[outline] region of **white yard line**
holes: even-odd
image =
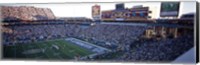
[[[37,46],[41,49],[43,48],[41,47],[39,47],[41,46],[36,43]],[[49,59],[51,57],[49,56],[45,53],[44,53],[48,58]]]
[[[68,38],[64,40],[69,41],[77,45],[79,45],[86,48],[90,50],[95,50],[97,49],[101,52],[96,52],[96,53],[85,56],[80,58],[80,59],[84,59],[88,57],[93,57],[97,55],[100,55],[106,53],[105,51],[110,52],[111,52],[111,50],[97,45],[84,41],[74,38]],[[96,51],[92,51],[94,52]],[[87,46],[88,45],[90,46]],[[101,51],[102,50],[104,51]]]
[[[111,51],[111,50],[97,45],[87,42],[74,38],[68,38],[64,40],[70,41],[75,43],[78,44],[78,43],[74,42],[75,41],[77,41],[79,42],[79,40],[81,44],[85,44],[88,45],[99,48],[109,51]],[[73,42],[72,40],[73,40],[74,40]]]

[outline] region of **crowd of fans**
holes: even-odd
[[[91,23],[95,21],[92,21],[92,19],[84,17],[57,17],[57,19],[62,20],[66,21],[64,22],[73,23]]]
[[[111,52],[106,52],[103,54],[95,55],[95,57],[91,58],[83,59],[86,60],[100,60],[98,59],[117,61],[137,61],[135,62],[143,61],[141,62],[147,61],[154,62],[158,61],[159,62],[161,61],[166,62],[175,60],[176,58],[194,46],[193,30],[191,33],[187,33],[177,38],[163,38],[159,40],[155,39],[148,39],[148,40],[141,37],[149,27],[143,26],[117,25],[107,24],[103,24],[97,23],[96,25],[92,25],[90,24],[95,22],[91,19],[83,17],[59,17],[55,19],[53,15],[53,13],[47,16],[41,15],[43,13],[36,13],[39,15],[33,15],[27,11],[28,12],[24,14],[29,14],[34,17],[32,17],[29,21],[30,16],[22,15],[18,15],[24,19],[28,18],[28,21],[19,19],[20,18],[14,17],[5,17],[3,21],[2,30],[2,41],[4,45],[26,44],[28,43],[41,41],[48,40],[52,40],[62,38],[66,39],[67,38],[71,38],[71,37],[80,39],[94,44],[100,46],[105,47],[112,50]],[[187,14],[181,17],[182,18],[192,18],[188,20],[191,20],[195,16],[192,14]],[[10,11],[10,14],[5,14],[9,12],[7,12],[6,7],[4,10],[5,15],[12,15],[14,16],[18,13]],[[87,45],[82,45],[85,43],[78,43],[78,44],[86,47],[86,46],[90,47]],[[44,8],[44,13],[49,11],[51,10],[45,9]],[[188,24],[194,24],[191,22],[185,22]],[[96,49],[93,51],[100,51],[100,49]],[[27,7],[22,7],[22,9],[25,8],[24,11]],[[54,47],[59,49],[56,45]],[[37,11],[37,7],[36,10],[34,11]],[[182,20],[181,23],[183,23]],[[17,11],[15,8],[14,9]],[[34,20],[31,19],[33,18]]]
[[[136,46],[133,51],[134,52],[128,52],[123,55],[120,59],[126,60],[129,61],[149,61],[153,62],[151,61],[157,62],[155,61],[160,62],[160,61],[165,62],[169,62],[176,59],[179,56],[188,50],[193,47],[194,43],[193,35],[192,34],[190,35],[184,35],[179,37],[175,39],[171,38],[172,39],[168,38],[157,41],[150,40],[148,41],[144,40],[137,44],[141,44],[137,46]]]
[[[141,38],[139,38],[145,31],[149,27],[141,26],[136,26],[118,25],[100,24],[92,25],[72,24],[68,24],[64,23],[66,24],[38,24],[30,25],[32,24],[26,25],[7,25],[3,26],[3,44],[6,45],[10,45],[24,43],[28,43],[36,41],[41,41],[54,39],[72,37],[84,40],[85,41],[93,43],[100,46],[108,48],[113,50],[114,53],[123,53],[120,55],[115,57],[113,60],[120,61],[171,61],[173,60],[188,50],[192,47],[194,42],[193,35],[192,33],[183,35],[177,38],[167,38],[159,40],[159,41],[154,39],[150,40],[146,40]],[[100,58],[98,59],[104,58],[113,55],[109,53],[106,53],[95,58]]]
[[[76,36],[85,40],[96,44],[104,47],[115,49],[116,46],[120,46],[125,47],[125,45],[128,45],[134,41],[139,36],[145,31],[146,27],[138,26],[134,26],[118,25],[106,25],[100,24],[98,25],[99,24],[92,26],[82,31],[79,32],[82,33],[78,36]]]
[[[186,52],[194,46],[194,40],[192,32],[191,34],[187,35],[183,35],[177,38],[167,38],[159,40],[153,39],[146,39],[140,38],[142,39],[137,40],[131,45],[131,49],[128,51],[118,51],[113,53],[109,53],[102,55],[96,57],[95,59],[99,60],[100,59],[112,61],[116,61],[133,62],[170,62],[174,60],[181,55]],[[116,53],[122,53],[120,55],[118,54],[116,57]]]
[[[47,40],[60,38],[73,37],[81,39],[101,46],[113,49],[119,46],[125,47],[125,45],[129,45],[130,44],[139,36],[145,31],[146,27],[140,26],[134,26],[118,25],[114,25],[100,24],[92,25],[72,24],[41,24],[35,25],[37,24],[32,25],[28,24],[30,25],[9,25],[3,26],[3,29],[5,29],[3,32],[3,43],[6,45],[14,44],[19,43],[25,43],[37,41]]]

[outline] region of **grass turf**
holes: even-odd
[[[36,42],[25,44],[18,44],[14,46],[3,46],[3,58],[20,59],[72,59],[76,56],[84,56],[94,53],[86,49],[74,44],[61,39],[58,40],[53,40],[40,42]],[[35,49],[45,50],[44,52],[40,52],[27,54],[23,54],[23,52],[30,51],[30,50],[34,50]],[[55,45],[60,48],[58,49],[52,48],[53,45]]]

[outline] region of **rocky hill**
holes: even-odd
[[[0,10],[1,12],[1,19],[6,20],[30,20],[28,21],[37,20],[47,20],[54,19],[56,18],[51,10],[52,9],[46,8],[38,8],[31,6],[1,6]]]

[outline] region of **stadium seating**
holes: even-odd
[[[18,9],[7,7],[1,7],[5,10],[1,11],[6,14],[3,14],[3,19],[8,19],[7,21],[13,20],[11,25],[9,21],[7,25],[2,25],[2,41],[3,45],[7,46],[8,45],[23,44],[27,44],[31,42],[35,42],[48,40],[72,38],[76,38],[82,40],[75,44],[77,44],[84,47],[92,48],[92,47],[79,42],[86,41],[83,43],[87,42],[92,43],[99,46],[107,48],[112,50],[112,53],[98,54],[89,55],[93,57],[93,59],[88,58],[88,60],[99,59],[106,58],[106,59],[111,57],[113,53],[121,53],[121,55],[111,58],[112,60],[121,61],[165,61],[165,62],[174,60],[175,59],[180,55],[186,51],[193,47],[194,39],[193,37],[194,35],[192,30],[191,33],[187,33],[177,38],[167,38],[159,40],[153,39],[149,40],[141,38],[141,37],[149,27],[145,26],[125,25],[119,24],[121,25],[102,24],[86,25],[82,23],[92,23],[91,19],[83,18],[63,18],[63,20],[51,20],[56,18],[55,17],[51,12],[51,10],[47,9],[34,8],[30,8],[30,10],[33,9],[32,13],[35,11],[40,11],[40,13],[34,14],[35,17],[31,16],[27,16],[25,15],[19,16],[15,15],[16,13],[17,12],[8,13],[6,12],[12,10],[17,11]],[[22,21],[21,20],[20,17],[25,19],[26,20],[35,20],[34,22],[30,23],[18,23]],[[27,9],[27,7],[18,7],[21,8],[20,12]],[[38,51],[38,49],[33,49],[34,53],[42,52],[43,51]],[[44,16],[44,11],[49,12],[51,14]],[[92,51],[98,52],[99,51],[103,51],[104,50],[94,49]],[[53,46],[54,48],[58,49],[60,48],[54,45]],[[13,17],[8,16],[8,14],[12,14]],[[29,52],[24,52],[24,54],[27,54],[31,52]],[[33,19],[37,17],[37,20]],[[77,22],[82,24],[76,24]],[[36,14],[42,14],[42,15],[38,15]],[[46,20],[47,19],[52,19],[50,20]],[[28,14],[30,13],[26,13],[24,14]],[[68,22],[73,22],[73,25],[72,23]],[[47,21],[42,20],[44,19]],[[41,12],[42,10],[43,14]],[[97,56],[95,57],[92,56]]]

